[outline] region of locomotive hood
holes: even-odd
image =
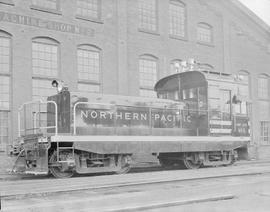
[[[168,108],[176,108],[181,109],[185,106],[183,102],[177,102],[172,100],[155,98],[148,98],[132,96],[116,95],[104,94],[92,93],[70,92],[71,100],[73,104],[77,102],[92,102],[106,104],[116,105],[135,106],[147,107]]]

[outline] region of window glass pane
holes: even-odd
[[[139,14],[139,28],[146,29],[152,31],[156,31],[157,29],[157,23],[156,4],[156,0],[139,0],[138,4]]]
[[[157,78],[157,61],[151,58],[147,59],[145,58],[139,60],[139,69],[140,85],[141,89],[140,94],[142,96],[153,96],[153,90],[155,82],[156,84]],[[155,97],[157,95],[155,94],[154,94]],[[144,89],[147,88],[146,90]]]
[[[269,126],[270,126],[268,121],[261,121],[260,124],[260,140],[261,144],[270,144],[269,135]]]
[[[199,24],[197,27],[197,40],[203,42],[207,43],[211,43],[212,41],[212,28],[209,26],[205,24]]]
[[[0,111],[0,151],[5,151],[6,149],[6,147],[9,143],[9,112],[7,111]]]
[[[220,90],[220,95],[221,99],[220,97],[221,108],[222,116],[223,120],[230,120],[231,112],[231,91],[229,90]]]
[[[79,83],[78,84],[78,91],[87,93],[90,92],[95,93],[99,93],[100,91],[100,85],[93,84]]]
[[[221,110],[220,99],[209,99],[209,105],[210,119],[220,119],[221,117]]]
[[[260,120],[269,120],[270,116],[269,107],[270,106],[268,101],[259,101],[259,112]]]
[[[51,86],[51,80],[41,79],[33,79],[32,82],[32,96],[33,100],[41,100],[39,99],[46,101],[48,96],[55,95],[57,93],[56,89]]]
[[[185,9],[184,5],[177,1],[171,1],[170,5],[169,6],[169,26],[170,34],[173,35],[184,37],[185,35]]]
[[[77,0],[77,15],[84,16],[84,17],[88,17],[97,19],[100,18],[100,0]]]
[[[9,73],[10,71],[10,39],[5,37],[0,37],[0,73]]]
[[[58,47],[57,45],[42,43],[37,42],[33,42],[32,45],[32,64],[33,74],[42,76],[55,77],[57,76],[58,68]]]
[[[58,6],[58,1],[60,0],[32,0],[32,4],[36,6],[42,7],[44,8],[56,10],[59,9]]]
[[[77,52],[77,57],[78,63],[77,61],[78,75],[78,79],[81,80],[88,80],[98,82],[100,81],[100,55],[98,51],[95,51],[83,49],[78,49]]]
[[[267,99],[269,98],[269,79],[266,77],[259,77],[258,80],[258,98]]]
[[[247,103],[245,102],[241,102],[240,104],[241,110],[242,115],[243,114],[247,114]]]
[[[10,104],[10,77],[8,76],[1,76],[0,74],[0,110],[9,110]]]

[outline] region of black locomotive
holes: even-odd
[[[230,75],[207,74],[199,71],[189,71],[168,76],[156,82],[155,89],[158,98],[146,98],[71,92],[54,82],[59,88],[58,94],[48,97],[47,101],[30,102],[23,104],[19,111],[19,135],[20,151],[13,171],[31,174],[46,174],[51,173],[56,177],[70,177],[74,174],[111,172],[122,173],[129,171],[132,160],[132,155],[140,153],[156,155],[163,166],[177,165],[191,169],[198,168],[204,166],[228,165],[232,163],[239,157],[247,157],[247,146],[250,141],[249,116],[249,106],[248,101],[240,97],[237,92],[241,82]]]

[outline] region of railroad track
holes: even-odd
[[[264,163],[256,166],[242,165],[240,170],[238,166],[223,167],[213,168],[207,168],[195,170],[180,170],[160,171],[152,172],[134,173],[122,175],[109,175],[63,179],[53,179],[55,178],[31,180],[4,181],[0,182],[1,194],[2,199],[25,198],[35,196],[43,196],[69,192],[88,190],[109,189],[123,187],[147,185],[153,184],[172,183],[207,179],[226,178],[236,176],[246,176],[266,174],[270,174],[270,164]]]
[[[227,170],[220,170],[223,174],[218,175],[212,172],[208,176],[200,172],[201,176],[193,176],[192,179],[185,179],[185,176],[170,181],[167,171],[168,181],[156,179],[156,183],[153,180],[155,176],[149,176],[152,178],[151,182],[140,182],[133,179],[133,183],[129,182],[118,183],[114,182],[109,185],[107,182],[94,186],[82,189],[63,191],[52,193],[37,193],[33,195],[19,196],[11,198],[5,198],[3,199],[6,212],[50,211],[95,211],[118,212],[149,211],[153,212],[160,211],[167,211],[173,207],[176,212],[178,207],[186,207],[189,205],[199,205],[203,203],[211,204],[217,202],[221,202],[217,204],[228,204],[229,201],[235,201],[239,198],[240,194],[239,190],[251,188],[254,183],[259,183],[260,187],[266,182],[269,182],[270,173],[258,168],[251,171],[246,169],[240,173],[231,173]],[[172,171],[171,177],[175,177],[179,172]],[[269,188],[265,187],[265,191],[270,188],[270,183]],[[251,191],[244,191],[245,194]],[[94,178],[94,183],[98,182]],[[130,174],[138,176],[139,174]],[[126,177],[129,175],[122,175]]]
[[[135,164],[131,169],[129,173],[135,173],[152,172],[156,172],[170,170],[186,170],[184,169],[179,169],[179,167],[169,167],[165,168],[160,166],[158,161],[154,162],[143,162]],[[27,180],[33,180],[48,179],[52,178],[54,179],[51,175],[47,176],[40,176],[28,175],[12,174],[7,175],[7,174],[3,176],[2,178],[0,174],[0,182],[2,181],[6,181]],[[266,165],[270,164],[270,160],[254,160],[250,161],[240,161],[236,162],[233,166],[260,165]],[[112,175],[112,173],[106,173],[108,174],[101,173],[103,174],[92,174],[76,175],[72,178],[77,177],[82,177],[97,176],[101,176],[108,175],[106,174]],[[203,167],[206,168],[213,168],[211,167]]]

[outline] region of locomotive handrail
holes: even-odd
[[[36,133],[36,130],[39,129],[50,129],[54,128],[55,130],[55,135],[58,135],[58,123],[57,125],[58,117],[58,110],[57,103],[54,101],[48,101],[36,100],[34,101],[29,101],[24,103],[19,107],[18,112],[18,137],[21,137],[21,132],[24,131],[26,134],[26,131],[33,130],[34,130],[34,133]],[[37,114],[43,113],[43,112],[44,111],[37,111],[31,112],[34,113],[34,119],[33,128],[26,129],[26,123],[24,127],[24,128],[25,129],[21,128],[21,113],[23,109],[25,109],[25,106],[33,104],[38,104],[39,106],[39,110],[40,110],[40,104],[53,104],[55,108],[55,126],[51,126],[41,127],[42,126],[37,127],[36,124]],[[24,118],[26,118],[25,115],[24,113]],[[47,113],[48,112],[44,112],[45,113]],[[25,112],[25,110],[23,111]]]

